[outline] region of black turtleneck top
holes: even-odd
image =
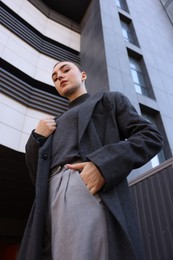
[[[88,99],[90,95],[87,93],[85,93],[69,103],[69,109],[62,115],[58,118],[56,120],[57,127],[54,133],[53,132],[52,152],[51,165],[51,169],[58,165],[64,165],[68,163],[72,163],[76,161],[80,160],[80,154],[78,146],[78,123],[77,119],[78,111],[80,108],[80,104],[84,102]]]

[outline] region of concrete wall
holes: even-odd
[[[100,9],[99,1],[93,0],[90,5],[88,9],[82,22],[81,29],[81,42],[80,55],[81,65],[86,71],[88,75],[87,82],[87,89],[91,94],[95,93],[99,91],[108,91],[109,89],[108,74],[106,58],[105,53],[105,46],[104,42],[103,33],[102,23]]]
[[[173,137],[172,133],[173,125],[173,113],[172,115],[173,107],[173,27],[161,4],[159,0],[148,0],[144,1],[140,0],[129,0],[127,1],[134,25],[140,46],[145,62],[152,85],[153,89],[156,99],[158,109],[160,112],[161,116],[172,153],[173,153]]]

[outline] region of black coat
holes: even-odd
[[[98,167],[107,182],[99,193],[102,199],[105,204],[108,223],[109,243],[110,250],[109,260],[127,260],[142,259],[142,254],[139,239],[139,234],[132,209],[126,176],[134,169],[143,165],[159,152],[162,146],[162,139],[156,128],[138,114],[127,98],[119,92],[106,92],[104,93],[99,93],[89,99],[80,105],[78,116],[78,143],[81,156],[83,161],[91,161]],[[48,177],[50,166],[52,134],[40,149],[38,141],[34,139],[32,133],[26,146],[26,160],[32,179],[36,186],[36,196],[24,235],[18,259],[21,260],[40,260],[43,234],[44,219],[47,199],[48,181]]]

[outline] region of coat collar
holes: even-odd
[[[102,98],[104,93],[102,92],[100,92],[94,95],[94,96],[89,98],[86,102],[82,103],[78,112],[78,142],[80,143],[82,137],[90,119],[95,106],[96,106],[97,102]]]

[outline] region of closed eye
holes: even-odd
[[[67,68],[62,72],[66,73],[71,70],[69,69],[71,68]]]

